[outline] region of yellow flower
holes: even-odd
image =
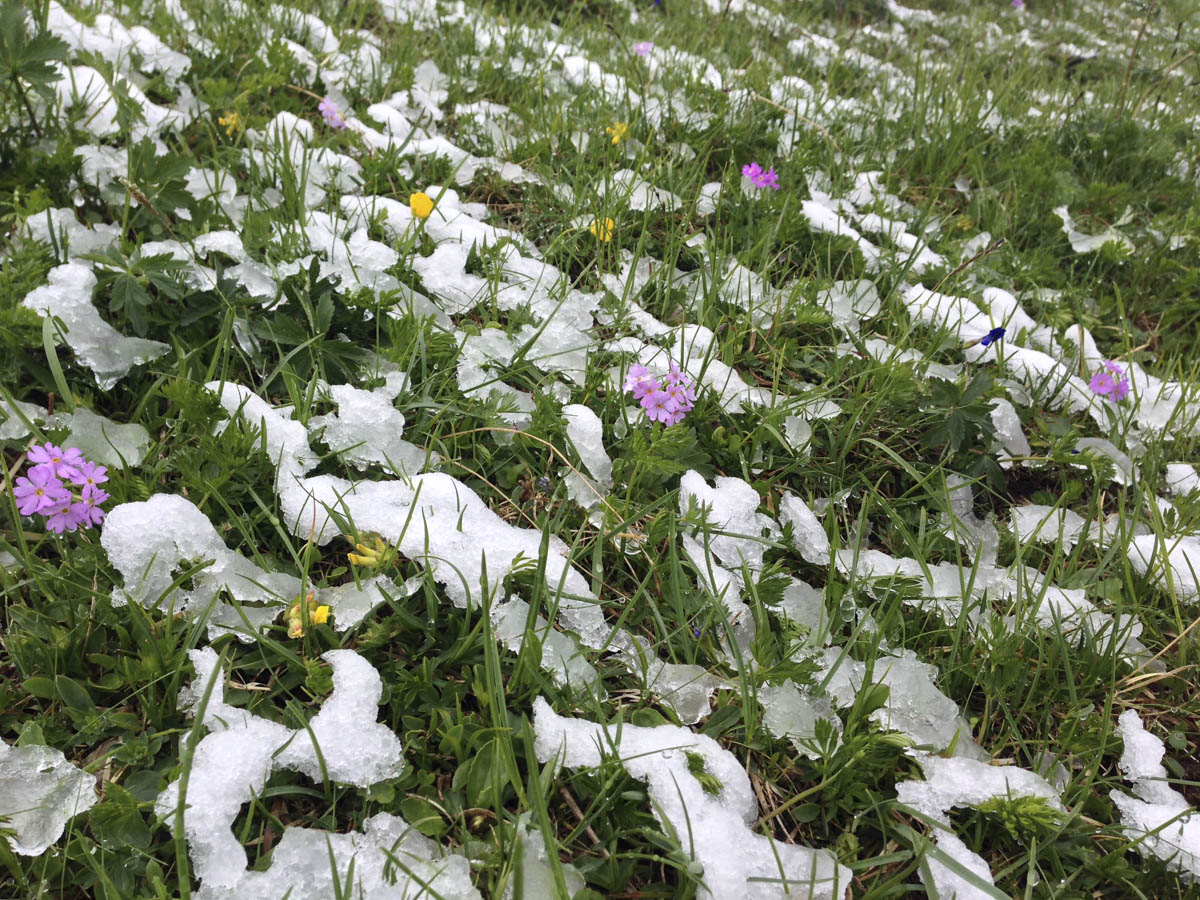
[[[616,145],[630,138],[630,134],[628,126],[624,123],[620,122],[616,122],[611,126],[606,128],[606,133],[610,135],[612,139],[611,144]]]
[[[218,124],[226,129],[226,133],[228,137],[232,137],[235,131],[240,131],[242,127],[239,114],[235,111],[230,111],[218,119]]]
[[[301,637],[304,633],[304,617],[301,607],[301,602],[298,598],[289,608],[285,614],[285,619],[288,625],[288,637],[293,639]],[[310,591],[304,599],[307,610],[309,624],[318,625],[327,623],[332,609],[327,605],[318,605],[315,600],[315,591]]]
[[[425,192],[416,192],[410,195],[409,203],[412,213],[418,218],[424,220],[430,215],[434,207],[434,202]]]
[[[589,227],[589,231],[600,240],[604,242],[610,242],[615,229],[615,221],[611,218],[607,217],[603,219],[596,219]]]
[[[374,546],[363,543],[356,544],[357,554],[353,553],[346,554],[349,562],[356,566],[374,568],[390,561],[389,546],[382,541],[379,537],[375,535]]]

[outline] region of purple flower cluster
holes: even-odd
[[[1131,386],[1123,368],[1115,362],[1105,360],[1103,368],[1094,373],[1089,382],[1089,388],[1095,393],[1113,401],[1119,401],[1128,396]]]
[[[631,391],[645,411],[648,418],[668,426],[678,424],[693,407],[696,397],[694,381],[673,362],[668,374],[661,382],[651,374],[645,366],[635,365],[630,368],[625,384],[625,390]]]
[[[773,167],[765,171],[756,161],[742,166],[742,176],[749,179],[753,186],[760,189],[769,187],[774,190],[780,190],[777,174]]]
[[[46,517],[45,527],[56,534],[98,525],[105,515],[100,506],[110,495],[98,486],[108,480],[105,467],[86,460],[78,448],[63,448],[47,443],[33,446],[28,453],[28,460],[34,464],[23,477],[17,477],[14,492],[20,514],[24,516],[39,514]]]
[[[318,109],[327,125],[336,130],[343,130],[348,127],[347,123],[334,101],[330,97],[326,97],[318,104]]]

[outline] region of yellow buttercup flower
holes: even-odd
[[[425,192],[416,192],[410,195],[409,205],[413,215],[422,220],[426,219],[432,213],[434,206],[434,201]]]
[[[226,133],[228,137],[232,137],[235,131],[240,131],[242,127],[239,114],[235,111],[230,111],[218,119],[218,124],[226,129]]]
[[[596,219],[589,227],[589,231],[601,241],[606,242],[610,242],[615,229],[615,221],[611,218],[607,217],[603,219]]]
[[[628,126],[622,122],[615,122],[612,126],[606,127],[606,133],[610,135],[612,139],[611,143],[615,145],[629,139],[630,135]]]

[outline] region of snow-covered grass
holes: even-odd
[[[1195,670],[1200,557],[1200,265],[1197,14],[1192,3],[912,0],[537,0],[322,0],[308,4],[53,1],[0,8],[0,440],[7,474],[0,551],[3,603],[0,726],[0,895],[124,898],[539,897],[1187,897],[1200,875]],[[107,467],[104,523],[58,535],[20,499],[31,447],[50,441]],[[640,396],[656,400],[670,426],[648,419]]]

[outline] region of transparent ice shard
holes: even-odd
[[[24,224],[30,238],[57,248],[59,258],[74,259],[88,253],[96,252],[109,246],[120,238],[120,229],[116,225],[101,223],[88,227],[78,221],[74,210],[67,208],[50,208],[30,216]]]
[[[21,855],[38,856],[60,838],[68,821],[74,816],[91,808],[97,801],[95,777],[69,762],[61,752],[53,748],[40,745],[13,746],[0,740],[0,816],[4,828],[14,832],[7,839],[12,850]]]
[[[830,543],[824,527],[813,512],[803,500],[791,493],[784,493],[779,501],[779,520],[785,524],[791,524],[794,544],[801,555],[808,562],[819,565],[827,565],[830,558]]]
[[[50,419],[50,427],[69,429],[69,435],[62,445],[76,447],[90,460],[112,467],[137,466],[142,462],[149,448],[150,436],[144,427],[136,423],[121,424],[94,413],[83,407],[77,407],[71,414],[57,413]]]
[[[566,421],[567,435],[588,472],[600,486],[606,489],[612,485],[612,462],[606,452],[603,444],[602,423],[598,416],[588,407],[578,404],[570,404],[563,407],[563,416]]]
[[[790,679],[778,685],[761,685],[756,692],[762,710],[763,721],[773,735],[791,740],[797,752],[811,758],[817,758],[820,754],[815,743],[818,720],[824,720],[839,735],[843,729],[842,722],[827,699],[813,696],[808,690],[798,686]]]
[[[521,846],[522,860],[520,889],[511,881],[506,885],[501,900],[513,900],[514,896],[526,900],[549,900],[558,896],[559,891],[555,877],[547,856],[545,840],[540,830],[530,825],[528,813],[522,813],[517,825],[517,835]],[[586,881],[571,863],[560,863],[569,897],[573,896],[586,886]]]
[[[1087,521],[1070,509],[1040,505],[1029,505],[1012,509],[1012,526],[1017,539],[1023,543],[1035,540],[1044,543],[1061,542],[1068,547],[1072,547],[1084,536],[1087,525]]]
[[[917,659],[911,651],[903,650],[894,656],[880,656],[874,663],[872,683],[888,686],[889,694],[886,704],[871,714],[871,719],[886,729],[900,732],[919,745],[930,746],[940,751],[954,744],[956,756],[977,757],[985,754],[971,738],[970,728],[960,715],[956,704],[934,685],[936,668]],[[839,647],[829,647],[821,659],[821,679],[830,698],[840,707],[850,706],[864,686],[867,664],[852,659]]]
[[[1146,731],[1136,711],[1129,709],[1120,714],[1118,725],[1125,746],[1119,765],[1124,777],[1133,787],[1134,797],[1115,789],[1109,794],[1119,812],[1125,833],[1140,853],[1161,859],[1189,883],[1200,880],[1200,816],[1190,806],[1186,798],[1170,786],[1162,759],[1166,750],[1160,739]]]
[[[35,424],[46,421],[48,414],[46,409],[35,404],[16,400],[12,404],[0,398],[0,440],[15,440],[25,437],[30,431],[24,420],[28,420]]]
[[[1154,580],[1165,590],[1173,591],[1177,596],[1193,602],[1200,598],[1200,537],[1192,536],[1159,538],[1155,534],[1135,536],[1128,547],[1128,556],[1134,568],[1142,575],[1152,572]]]
[[[69,263],[53,268],[48,275],[49,284],[34,290],[24,298],[21,305],[45,316],[54,316],[63,321],[66,342],[81,363],[92,370],[101,389],[109,390],[134,366],[157,358],[169,351],[170,347],[160,342],[123,336],[102,319],[92,302],[92,294],[98,282],[88,265]]]
[[[1012,464],[1011,457],[1029,457],[1032,453],[1032,448],[1022,428],[1020,418],[1013,404],[1004,398],[993,398],[990,402],[992,409],[990,416],[998,441],[1009,458],[1005,458],[1004,454],[1000,455],[1000,465],[1004,468],[1010,468]]]
[[[209,519],[185,497],[158,493],[146,501],[119,504],[104,519],[100,541],[111,562],[124,578],[124,586],[113,589],[113,602],[116,607],[130,602],[194,616],[207,615],[210,640],[231,629],[243,641],[253,640],[253,634],[275,619],[301,592],[301,580],[285,573],[267,572],[238,553],[227,548]],[[189,584],[174,585],[177,576],[198,562],[212,562],[191,576]],[[241,612],[223,597],[226,593],[241,605]]]
[[[1167,465],[1166,480],[1166,488],[1168,493],[1174,496],[1181,496],[1186,495],[1200,488],[1200,475],[1194,465],[1186,463],[1171,463]]]
[[[1085,437],[1077,440],[1075,446],[1075,451],[1090,451],[1099,456],[1107,458],[1113,463],[1114,469],[1113,480],[1118,484],[1125,486],[1133,484],[1139,479],[1139,472],[1129,456],[1122,452],[1110,441],[1100,438]]]
[[[712,739],[678,726],[641,727],[624,724],[619,729],[584,720],[557,716],[543,698],[534,701],[535,750],[539,760],[570,768],[597,767],[605,756],[616,756],[630,775],[646,783],[654,816],[682,840],[681,848],[702,870],[701,898],[735,898],[751,900],[802,896],[811,900],[834,900],[845,895],[852,874],[829,851],[776,842],[750,829],[759,809],[750,781],[741,763]],[[697,778],[688,757],[696,757],[712,780],[713,794]]]
[[[765,553],[771,542],[779,538],[779,528],[769,517],[757,511],[762,499],[752,487],[740,478],[716,476],[713,487],[709,487],[702,475],[690,469],[681,477],[679,498],[681,515],[687,515],[692,504],[703,509],[708,528],[693,527],[692,533],[705,536],[712,552],[724,565],[739,569],[744,564],[754,571],[761,570]]]
[[[658,658],[649,643],[633,635],[629,648],[619,654],[632,673],[643,681],[644,690],[672,709],[683,724],[694,724],[709,714],[711,696],[718,689],[729,689],[733,686],[725,679],[710,673],[700,665],[671,663]]]
[[[1110,227],[1098,235],[1088,235],[1079,231],[1066,206],[1059,206],[1052,211],[1063,221],[1063,231],[1067,236],[1073,250],[1077,253],[1089,253],[1097,251],[1110,242],[1116,244],[1118,248],[1127,253],[1133,252],[1134,246],[1127,236]]]
[[[862,319],[877,316],[882,308],[877,288],[873,282],[866,280],[836,281],[828,288],[818,293],[816,301],[832,315],[835,325],[852,334],[859,334]]]

